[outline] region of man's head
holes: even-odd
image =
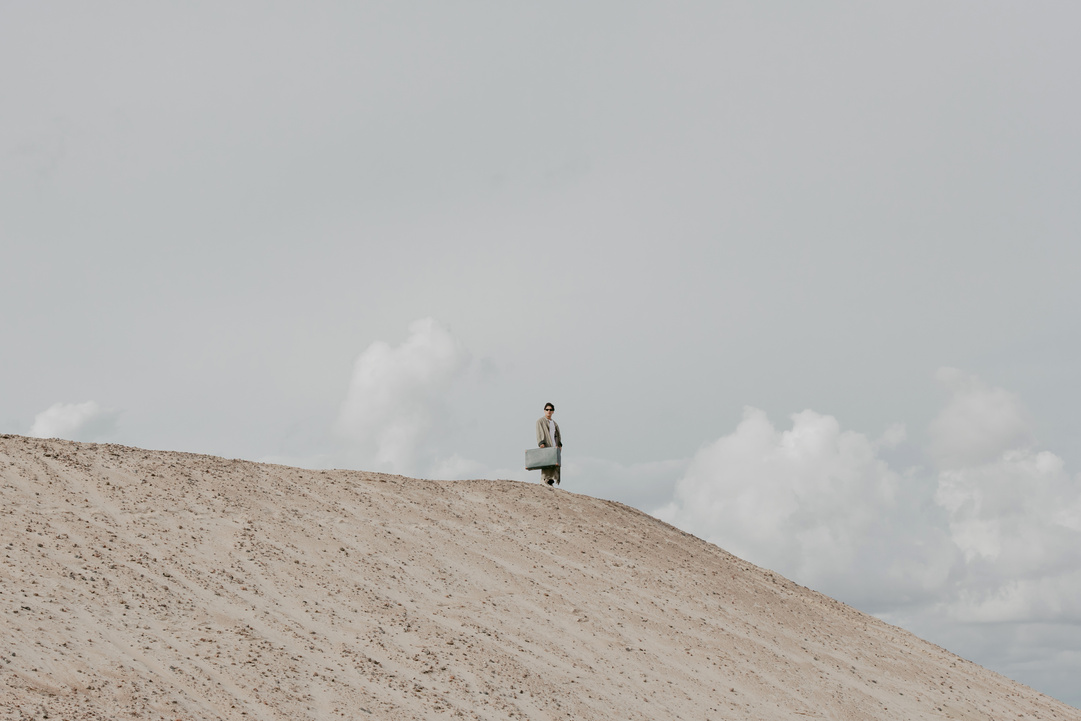
[[[554,405],[550,403],[546,403],[544,410],[545,416],[550,419],[555,410]]]

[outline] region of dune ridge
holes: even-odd
[[[1081,719],[1081,712],[619,503],[515,481],[426,481],[369,472],[308,470],[199,455],[4,435],[0,439],[0,624],[0,719],[793,719],[1019,719]]]

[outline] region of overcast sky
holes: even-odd
[[[733,2],[92,3],[3,2],[0,18],[0,431],[430,477],[540,479],[520,467],[545,401],[555,403],[564,438],[566,490],[621,500],[1079,707],[1081,667],[1081,357],[1081,87],[1081,6],[1071,2],[740,3]]]

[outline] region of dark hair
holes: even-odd
[[[554,412],[555,408],[554,404],[550,403],[546,403],[544,409],[544,410],[548,410],[549,406]]]

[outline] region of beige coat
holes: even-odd
[[[552,438],[548,425],[548,419],[542,416],[536,423],[537,442],[539,447],[562,447],[561,436],[558,424],[553,421],[555,428],[555,439]]]

